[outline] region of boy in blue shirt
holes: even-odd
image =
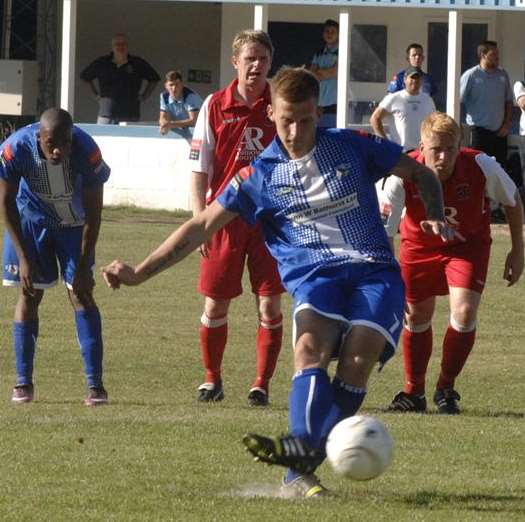
[[[336,127],[337,101],[337,85],[338,63],[338,49],[339,25],[335,20],[329,19],[325,21],[323,31],[323,38],[325,45],[314,55],[309,69],[316,77],[320,83],[320,87],[319,104],[323,111],[318,126],[323,127]]]
[[[445,222],[441,186],[430,170],[403,154],[400,146],[377,137],[342,129],[316,129],[320,113],[318,107],[319,83],[311,72],[301,68],[282,68],[272,80],[272,102],[267,115],[276,124],[277,136],[256,160],[233,178],[228,188],[204,211],[183,225],[141,263],[134,268],[116,260],[103,269],[107,285],[117,289],[121,284],[137,285],[182,259],[228,222],[239,215],[250,223],[261,221],[268,248],[277,261],[283,284],[294,299],[294,374],[289,399],[289,435],[274,438],[253,434],[246,435],[243,442],[258,460],[287,467],[281,491],[283,497],[317,497],[327,492],[313,472],[324,458],[324,445],[331,428],[341,419],[356,413],[364,399],[369,375],[377,362],[383,363],[392,356],[402,327],[404,292],[398,266],[390,249],[378,209],[375,182],[390,173],[417,183],[429,217],[420,225],[430,233],[441,235],[447,241],[454,233]],[[332,357],[338,361],[336,377],[330,383],[327,368]]]
[[[160,94],[160,110],[159,119],[160,133],[165,134],[171,130],[187,140],[191,140],[194,126],[197,120],[198,113],[201,107],[203,102],[200,96],[190,89],[184,86],[183,82],[182,75],[179,71],[169,71],[165,77],[165,91]]]

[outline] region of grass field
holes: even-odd
[[[202,405],[195,403],[196,388],[202,377],[197,337],[202,302],[194,290],[198,265],[197,254],[138,288],[110,292],[97,274],[97,299],[104,318],[106,383],[112,404],[92,410],[83,406],[84,388],[81,360],[75,338],[73,316],[62,286],[47,292],[41,307],[41,324],[35,376],[36,402],[15,407],[8,401],[15,374],[11,342],[11,323],[16,291],[0,290],[0,521],[66,521],[308,521],[470,521],[525,520],[525,353],[523,342],[525,323],[525,280],[514,288],[506,289],[501,277],[508,239],[500,227],[496,230],[490,276],[481,310],[476,347],[457,387],[462,396],[463,415],[453,418],[434,415],[395,415],[380,412],[402,385],[401,356],[397,356],[379,375],[374,375],[363,411],[381,418],[389,427],[396,443],[394,464],[382,477],[362,484],[340,479],[325,465],[319,470],[324,483],[336,496],[318,501],[286,501],[274,497],[282,471],[252,462],[240,444],[242,434],[249,430],[278,434],[286,428],[288,387],[291,375],[290,300],[285,298],[285,343],[271,393],[271,408],[250,410],[245,400],[254,372],[255,309],[249,292],[234,302],[231,309],[229,342],[224,365],[226,399],[220,404]],[[171,231],[177,219],[171,214],[107,210],[97,253],[99,267],[117,256],[136,263]],[[436,349],[429,370],[429,391],[437,378],[441,341],[448,314],[443,300],[434,323]]]

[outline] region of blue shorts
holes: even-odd
[[[383,264],[361,263],[354,263],[343,266],[329,267],[316,271],[300,284],[294,295],[294,318],[299,311],[309,309],[329,318],[340,321],[346,328],[346,333],[355,325],[362,325],[378,331],[385,337],[386,347],[379,361],[383,364],[393,356],[402,330],[404,310],[404,286],[397,266]]]
[[[63,280],[71,290],[72,283],[81,249],[83,227],[79,226],[64,228],[48,228],[28,221],[21,218],[22,233],[30,260],[34,263],[35,271],[33,278],[34,287],[38,289],[45,289],[56,285],[58,278],[58,264],[60,267],[60,273]],[[3,286],[20,286],[19,271],[19,260],[9,233],[5,230],[3,248]],[[90,259],[90,265],[94,266],[94,259]]]

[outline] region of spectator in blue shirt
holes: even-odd
[[[335,20],[329,19],[325,21],[323,32],[323,38],[325,45],[321,50],[314,55],[310,68],[320,83],[320,89],[319,104],[323,111],[323,114],[317,125],[323,127],[336,127],[337,99],[338,50],[339,25]]]
[[[486,153],[490,156],[494,156],[501,165],[505,167],[507,155],[507,136],[510,130],[512,121],[513,95],[508,75],[505,70],[499,67],[499,54],[496,41],[484,41],[478,47],[479,64],[469,69],[462,74],[460,81],[460,98],[466,112],[466,122],[471,131],[471,146]]]
[[[198,114],[203,102],[201,97],[192,90],[184,86],[182,75],[179,71],[172,70],[167,73],[165,77],[165,91],[160,94],[160,113],[159,117],[160,133],[165,135],[170,129],[186,139],[191,139]]]
[[[460,81],[460,99],[465,109],[466,115],[466,122],[470,129],[471,140],[470,146],[487,154],[494,157],[505,169],[507,165],[507,137],[510,131],[512,122],[513,95],[508,74],[504,69],[499,67],[499,53],[496,41],[486,40],[478,45],[479,64],[465,71],[462,75]],[[496,202],[491,202],[492,222],[505,222],[506,218],[504,213]],[[519,185],[519,180],[515,180]]]
[[[406,50],[406,59],[410,67],[421,68],[425,58],[422,45],[415,43],[411,43]],[[394,93],[403,90],[405,87],[404,81],[405,69],[398,72],[392,79],[388,85],[387,91],[390,93]],[[421,92],[425,93],[433,97],[436,93],[437,90],[434,82],[432,78],[429,74],[424,72],[422,81]]]

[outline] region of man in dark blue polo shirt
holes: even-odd
[[[422,68],[423,63],[425,58],[422,45],[416,43],[411,43],[406,50],[406,59],[410,67]],[[406,68],[394,75],[387,88],[388,93],[394,93],[405,89],[404,79]],[[437,88],[431,76],[427,73],[423,72],[421,91],[433,97],[436,95]]]
[[[115,34],[112,39],[112,53],[100,57],[95,60],[82,71],[80,77],[88,85],[99,104],[97,123],[102,124],[117,124],[121,121],[138,121],[140,117],[140,104],[149,97],[160,79],[158,73],[144,60],[140,57],[128,54],[128,44],[126,34]],[[145,80],[146,88],[142,87]]]

